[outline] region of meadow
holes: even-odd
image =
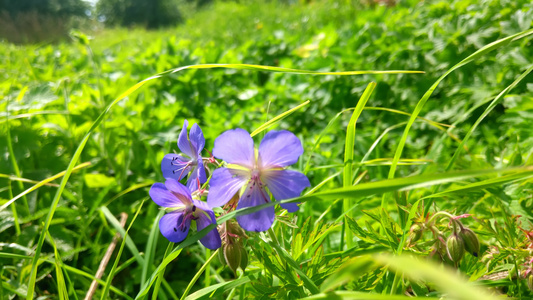
[[[153,31],[122,28],[71,32],[71,40],[55,44],[24,45],[0,44],[0,299],[84,299],[88,293],[100,299],[271,299],[406,299],[414,297],[433,299],[531,299],[533,295],[533,77],[533,4],[526,0],[403,1],[396,6],[350,5],[342,1],[312,1],[308,3],[218,1],[197,12],[176,28]],[[214,208],[220,232],[234,228],[235,247],[209,250],[199,242],[214,226],[197,231],[194,226],[185,241],[174,244],[161,235],[158,224],[165,212],[148,196],[153,183],[166,182],[160,166],[165,154],[181,152],[176,143],[185,119],[202,127],[206,150],[212,152],[216,138],[228,130],[241,128],[253,134],[256,145],[271,130],[287,130],[297,135],[304,152],[290,168],[306,175],[311,185],[299,197],[281,201],[283,205],[300,202],[298,211],[289,213],[274,201],[246,209]],[[235,218],[275,206],[276,218],[270,230],[257,232],[239,230]],[[91,286],[97,272],[102,276]]]

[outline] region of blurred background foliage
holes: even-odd
[[[363,70],[421,70],[427,73],[419,75],[307,76],[231,70],[194,70],[177,73],[152,82],[115,106],[89,142],[80,160],[92,162],[90,168],[75,173],[68,184],[49,231],[69,266],[94,274],[115,230],[98,207],[105,206],[114,214],[125,212],[131,215],[142,199],[147,198],[147,188],[140,188],[118,198],[113,197],[129,187],[161,181],[160,162],[164,154],[177,150],[176,140],[184,118],[201,125],[210,150],[217,135],[228,129],[239,127],[252,131],[268,119],[307,100],[312,103],[283,121],[277,127],[294,131],[302,140],[306,150],[300,161],[299,170],[310,160],[308,175],[313,186],[342,169],[345,131],[351,113],[344,113],[324,137],[315,152],[311,151],[318,136],[337,113],[354,105],[368,82],[377,81],[377,87],[367,106],[387,108],[410,112],[432,83],[448,69],[481,47],[495,40],[530,28],[533,20],[533,3],[527,0],[449,0],[380,2],[320,1],[226,1],[200,2],[101,0],[98,4],[79,1],[1,1],[1,22],[13,22],[11,32],[0,24],[0,34],[7,40],[0,45],[0,174],[14,174],[15,160],[21,177],[40,181],[64,170],[81,139],[107,104],[140,80],[174,67],[207,63],[245,63],[324,71]],[[452,136],[462,137],[483,111],[484,105],[508,85],[532,63],[533,49],[532,40],[527,38],[507,46],[502,50],[453,72],[436,90],[420,115],[433,121],[455,125],[449,135],[423,122],[415,122],[402,157],[432,160],[425,166],[400,166],[397,177],[420,173],[423,169],[440,172],[459,144]],[[530,74],[483,122],[467,144],[466,154],[457,160],[456,169],[491,168],[522,164],[532,157],[533,78]],[[0,241],[4,251],[23,251],[8,247],[12,243],[26,249],[33,247],[55,191],[54,186],[46,186],[27,196],[28,207],[16,201],[23,234],[16,235],[12,210],[0,211]],[[459,200],[439,203],[445,209],[476,213],[479,218],[518,213],[531,220],[531,198],[523,194],[531,191],[530,184],[520,189],[495,191],[495,194],[516,193],[518,202],[499,207],[491,196],[481,202]],[[387,111],[366,109],[357,123],[355,157],[358,162],[383,131],[407,120],[407,116]],[[184,250],[179,263],[169,265],[166,278],[178,290],[183,290],[203,261],[202,248],[195,246]],[[144,251],[153,221],[159,212],[156,204],[147,202],[129,234],[139,250]],[[22,34],[24,14],[37,14],[39,18],[53,16],[51,23],[61,20],[60,37],[70,31],[69,39],[46,38],[47,27],[39,20],[36,33]],[[140,266],[131,264],[112,283],[128,294],[135,294],[140,284]],[[386,136],[368,159],[392,157],[404,127],[395,127]],[[14,269],[2,273],[11,287],[24,294],[28,261],[20,260]],[[302,223],[306,217],[319,217],[332,203],[311,202],[303,205],[295,222]],[[20,186],[5,178],[0,178],[0,205],[31,185]],[[54,268],[48,265],[39,270],[38,294],[56,293],[54,280],[47,276]],[[363,167],[368,172],[363,182],[387,178],[388,166]],[[338,233],[324,244],[325,253],[338,248]],[[160,237],[155,256],[161,260],[166,244]],[[80,277],[78,286],[81,296],[91,281]],[[327,215],[330,221],[339,216],[341,208],[338,204]],[[324,188],[341,185],[338,178]],[[371,209],[379,199],[363,203]],[[54,253],[51,245],[47,243],[44,253]],[[225,268],[223,277],[232,278],[232,273]],[[8,129],[13,150],[8,149]],[[40,40],[37,44],[14,44]],[[143,28],[161,28],[148,32]]]

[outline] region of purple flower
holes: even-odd
[[[216,139],[213,152],[214,156],[225,161],[229,164],[226,168],[220,168],[215,170],[210,181],[210,187],[207,202],[210,207],[224,206],[245,184],[246,188],[241,193],[237,209],[254,206],[270,202],[270,197],[266,190],[267,187],[276,200],[281,200],[297,197],[305,188],[311,186],[308,179],[303,173],[282,169],[295,163],[303,152],[303,148],[298,138],[292,133],[288,131],[271,131],[267,133],[261,142],[256,155],[253,141],[248,132],[242,129],[236,129],[225,132]],[[274,207],[269,207],[253,213],[236,217],[241,227],[249,231],[264,231],[270,228],[274,219]],[[280,205],[291,213],[297,211],[299,206],[295,203],[287,203]]]
[[[197,124],[193,124],[189,136],[187,136],[187,131],[188,121],[185,120],[177,142],[179,148],[185,156],[174,154],[168,154],[164,156],[161,165],[162,173],[165,178],[172,178],[178,181],[180,180],[190,173],[190,174],[187,180],[187,186],[189,190],[194,191],[198,189],[199,183],[206,183],[206,174],[201,155],[201,152],[205,145],[205,139],[202,131]]]
[[[205,202],[192,199],[189,189],[174,179],[168,178],[164,184],[158,183],[153,184],[149,192],[150,196],[155,203],[163,207],[169,212],[160,219],[159,226],[161,233],[171,242],[177,243],[183,241],[188,234],[191,224],[191,220],[196,220],[197,232],[212,224],[216,224],[215,215]],[[206,247],[213,250],[221,247],[221,240],[216,227],[199,240]]]

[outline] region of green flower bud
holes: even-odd
[[[238,244],[240,243],[233,243],[231,244],[226,244],[223,251],[224,251],[224,255],[227,265],[231,268],[235,274],[237,269],[240,266],[241,262],[242,252],[244,252],[241,245]]]
[[[533,274],[529,274],[529,276],[527,278],[527,285],[529,289],[533,292]]]
[[[461,260],[464,255],[465,251],[465,244],[463,239],[458,235],[454,233],[448,237],[446,244],[447,252],[448,256],[453,262],[457,263]]]
[[[459,235],[464,241],[466,251],[472,254],[473,256],[478,257],[480,249],[480,245],[479,240],[476,234],[471,230],[468,228],[464,227],[460,229]]]
[[[424,230],[423,226],[422,226],[418,223],[416,223],[412,225],[410,229],[409,240],[409,244],[413,244],[421,238]]]

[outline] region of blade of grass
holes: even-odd
[[[7,117],[6,119],[0,120],[0,124],[12,120],[24,118],[29,118],[38,115],[71,115],[69,112],[65,111],[45,110],[41,111],[39,111],[28,113],[13,115]]]
[[[197,272],[190,282],[189,283],[186,288],[180,299],[183,300],[186,298],[192,287],[196,282],[208,265],[210,264],[214,257],[218,255],[219,248],[217,250],[213,252],[213,253],[209,258],[202,266]]]
[[[16,235],[18,236],[21,234],[20,225],[21,221],[19,221],[18,214],[15,205],[13,205],[12,208],[13,219],[15,230]],[[8,194],[10,198],[13,198],[13,194],[11,181],[9,181],[8,184]]]
[[[473,190],[478,190],[492,187],[507,183],[511,183],[516,181],[525,180],[533,177],[533,174],[528,176],[524,176],[524,175],[520,173],[518,174],[512,174],[496,178],[492,178],[478,182],[472,183],[461,187],[449,189],[441,192],[425,196],[421,199],[441,197],[447,195],[454,193],[466,193]]]
[[[220,295],[227,291],[232,290],[237,287],[242,285],[248,283],[257,278],[255,274],[261,270],[253,270],[255,271],[248,272],[247,276],[242,277],[234,280],[213,285],[207,287],[203,289],[199,290],[192,294],[186,297],[185,300],[211,299],[215,298]]]
[[[80,276],[87,278],[91,280],[96,280],[100,285],[104,285],[105,283],[103,280],[95,278],[93,275],[73,267],[67,265],[60,261],[61,267],[67,271]],[[10,253],[0,252],[0,257],[12,259],[26,259],[30,260],[34,258],[34,256],[17,254]],[[116,294],[121,296],[126,299],[133,299],[120,290],[113,286],[109,288]],[[56,262],[55,260],[49,259],[40,258],[39,261],[42,262],[46,262],[51,264],[55,264]]]
[[[7,145],[8,149],[9,157],[11,161],[13,170],[16,176],[20,178],[21,176],[20,170],[16,158],[15,153],[13,149],[10,129],[8,117],[9,111],[10,97],[7,97],[6,110],[6,119],[7,141]],[[24,96],[29,87],[24,86],[17,96],[16,102],[19,102]],[[30,211],[27,200],[26,195],[22,196],[23,200],[23,204],[29,215]],[[21,191],[25,190],[24,189],[24,185],[21,181],[17,181],[18,186]],[[20,232],[19,224],[15,219],[15,227],[17,228],[17,232]],[[13,209],[14,215],[17,220],[17,214],[16,209],[14,206]]]
[[[159,235],[159,220],[163,215],[165,213],[164,210],[160,210],[157,216],[152,224],[149,235],[145,250],[145,262],[142,266],[141,278],[141,282],[145,283],[148,273],[151,269],[154,257],[155,250],[157,243]]]
[[[136,219],[141,210],[142,207],[146,199],[144,199],[140,204],[135,214],[126,231],[114,263],[111,269],[107,278],[106,283],[102,292],[101,299],[106,299],[108,293],[110,289],[111,283],[114,277],[115,271],[116,269],[126,243],[126,237],[128,237],[128,233]]]
[[[46,185],[50,182],[65,175],[67,171],[64,171],[45,179],[36,184],[13,198],[0,207],[0,211],[4,210],[5,208],[14,202],[18,199],[31,192],[41,187],[41,186]],[[87,167],[92,164],[90,162],[86,162],[74,167],[72,171],[74,171]]]
[[[370,82],[367,86],[359,100],[350,119],[347,129],[345,147],[344,158],[343,181],[343,186],[346,187],[352,186],[352,164],[354,156],[355,133],[356,129],[356,123],[372,93],[376,86],[376,82]],[[341,236],[340,246],[344,247],[343,237],[345,237],[347,247],[349,248],[353,247],[353,234],[350,229],[346,227],[344,222],[341,230],[346,234]],[[353,204],[350,198],[345,198],[343,201],[343,211],[345,212],[349,211]]]
[[[102,259],[95,275],[95,278],[100,279],[102,276],[111,257],[112,253],[113,253],[119,238],[120,238],[120,234],[116,233],[111,242],[107,250]],[[98,284],[96,280],[93,280],[88,290],[84,299],[87,300],[91,300],[93,296],[96,291],[97,285]],[[123,229],[126,223],[128,215],[124,211],[121,215],[120,225]]]
[[[414,298],[412,296],[394,295],[393,296],[389,295],[384,295],[373,293],[369,293],[349,291],[332,291],[332,292],[316,294],[302,299],[303,300],[334,299],[341,300],[339,299],[362,300],[409,300]],[[428,297],[424,297],[424,299],[431,300],[438,300],[443,298]]]
[[[248,214],[258,211],[267,207],[274,206],[280,203],[290,203],[312,201],[316,200],[331,201],[341,198],[352,198],[356,199],[400,190],[404,191],[433,186],[433,185],[454,182],[484,176],[492,176],[498,174],[504,174],[515,173],[523,178],[529,178],[533,173],[533,166],[491,170],[477,170],[471,171],[451,172],[439,174],[413,176],[404,178],[389,179],[373,182],[361,183],[357,185],[345,188],[343,187],[301,196],[296,198],[279,201],[271,202],[251,207],[244,208],[230,212],[220,217],[217,221],[218,225],[237,216]]]
[[[268,121],[259,127],[250,134],[251,138],[252,137],[272,126],[276,123],[283,119],[302,107],[310,103],[309,99],[303,103],[287,111],[282,113]]]
[[[191,245],[197,242],[216,226],[213,223],[195,234],[191,235],[173,249],[163,260],[152,274],[148,281],[144,283],[141,289],[137,295],[135,299],[140,299],[146,295],[154,282],[162,273],[162,272],[170,262],[171,262],[181,253],[182,249]]]
[[[61,260],[55,243],[48,231],[47,235],[52,246],[54,250],[55,266],[56,276],[57,286],[59,297],[60,300],[68,299],[68,294],[66,284],[63,275],[61,265]]]
[[[141,183],[135,184],[127,188],[116,195],[106,202],[105,202],[103,206],[109,206],[110,203],[126,194],[138,189],[148,186],[149,186],[156,182],[151,180]]]
[[[37,181],[25,178],[20,178],[15,176],[4,174],[0,174],[0,178],[5,178],[11,181],[19,181],[27,183],[31,183],[36,184],[40,182],[38,181]],[[51,183],[47,183],[44,185],[54,187],[59,187],[59,185]]]
[[[157,297],[159,292],[159,288],[161,283],[164,276],[165,268],[163,268],[158,275],[157,279],[155,283],[154,288],[152,295],[152,299],[157,300]],[[164,258],[168,256],[167,255],[172,248],[173,243],[171,242],[170,241],[165,251]],[[178,298],[174,293],[174,299],[178,299]],[[181,249],[178,254],[179,255],[181,251]]]
[[[520,75],[517,79],[498,94],[472,126],[467,133],[454,153],[451,159],[449,160],[445,170],[448,171],[451,169],[455,161],[463,148],[473,133],[479,125],[484,119],[496,106],[504,97],[506,95],[517,85],[529,74],[533,71],[533,64],[527,70]]]
[[[473,61],[490,52],[506,45],[512,42],[523,38],[533,34],[533,29],[529,29],[493,42],[483,47],[461,61],[455,65],[440,77],[437,80],[422,97],[417,104],[406,126],[395,152],[393,163],[390,168],[388,178],[390,179],[394,178],[397,164],[402,154],[407,138],[408,133],[416,118],[419,114],[427,101],[439,84],[451,73],[457,69]],[[384,196],[382,202],[382,207],[385,207],[386,198]]]
[[[143,266],[145,263],[145,259],[141,255],[132,239],[129,237],[120,222],[116,218],[109,210],[107,207],[100,207],[100,211],[104,214],[106,218],[114,228],[123,238],[130,251],[136,259],[139,265]],[[131,228],[131,222],[129,226]]]
[[[376,261],[383,265],[387,265],[391,269],[403,273],[407,276],[415,280],[422,280],[433,283],[437,286],[439,290],[443,292],[451,299],[465,300],[480,299],[492,300],[499,298],[493,296],[487,291],[479,286],[472,285],[455,271],[442,265],[438,265],[428,260],[423,260],[410,256],[403,255],[397,256],[383,254],[375,256]]]

